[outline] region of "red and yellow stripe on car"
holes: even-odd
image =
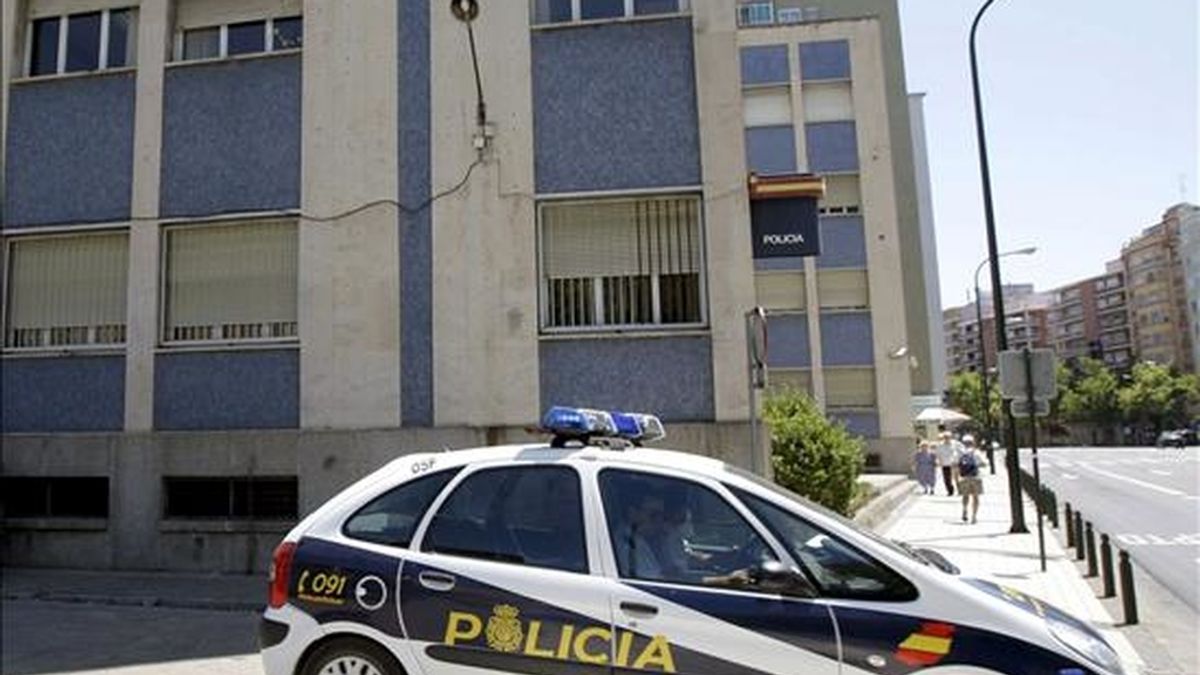
[[[909,666],[928,666],[936,664],[949,653],[952,645],[952,636],[955,630],[953,625],[934,622],[924,622],[918,631],[911,634],[900,644],[895,654],[897,660]]]

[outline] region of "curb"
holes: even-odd
[[[858,524],[872,530],[892,516],[899,509],[916,495],[917,482],[908,478],[900,478],[893,484],[887,487],[878,495],[870,501],[854,515],[853,520]]]
[[[236,612],[250,611],[255,612],[262,612],[263,603],[200,598],[192,599],[183,599],[148,596],[111,596],[53,592],[14,592],[6,593],[2,596],[4,601],[36,601],[130,607],[185,609]]]

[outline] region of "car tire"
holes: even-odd
[[[350,637],[341,637],[323,643],[308,656],[299,672],[300,675],[341,675],[346,672],[356,675],[405,675],[405,671],[396,660],[394,656],[377,643],[362,638]]]

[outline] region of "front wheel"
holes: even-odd
[[[320,646],[309,656],[300,672],[303,675],[404,675],[404,670],[390,653],[378,644],[364,639],[347,637],[334,639]]]

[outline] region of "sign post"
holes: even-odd
[[[758,391],[765,388],[767,384],[766,362],[767,358],[767,323],[765,310],[760,306],[756,306],[745,314],[749,377],[749,389],[748,394],[750,437],[751,470],[756,474],[763,475],[760,471],[758,428]]]
[[[1000,354],[1000,372],[1002,396],[1012,399],[1010,406],[1014,417],[1024,414],[1029,421],[1032,461],[1035,489],[1041,490],[1036,418],[1049,415],[1051,401],[1057,394],[1054,351],[1047,349],[1032,350],[1025,348],[1019,351],[1006,351]],[[1047,571],[1044,532],[1044,522],[1040,498],[1034,495],[1038,532],[1039,555],[1041,571]]]

